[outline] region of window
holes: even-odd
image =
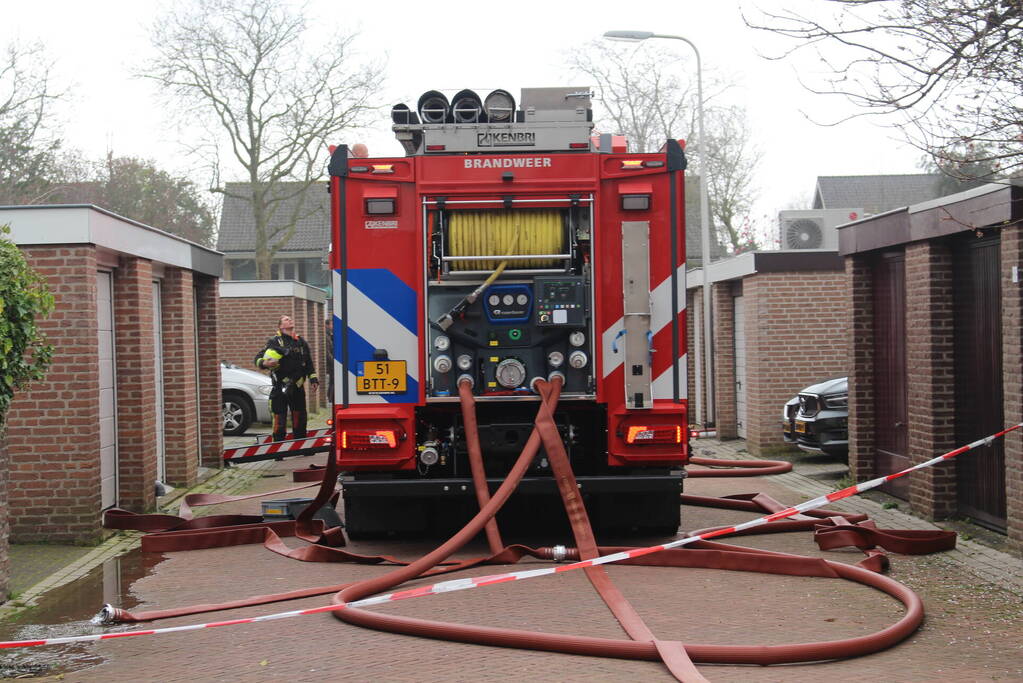
[[[255,263],[250,259],[226,259],[229,275],[224,279],[233,280],[252,280],[257,279]]]

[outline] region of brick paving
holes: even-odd
[[[89,647],[104,663],[65,674],[63,681],[196,681],[366,679],[407,680],[672,680],[661,664],[506,649],[422,639],[358,628],[324,614],[281,621],[107,642]],[[906,641],[887,651],[851,660],[779,667],[701,666],[701,671],[713,681],[924,680],[1023,680],[1023,605],[1018,595],[1004,589],[1005,581],[988,582],[975,574],[976,565],[998,564],[1009,579],[1017,576],[1018,562],[1000,553],[970,551],[922,557],[893,556],[891,575],[920,593],[928,613],[924,625]],[[851,637],[882,629],[900,618],[901,606],[886,596],[863,586],[838,580],[776,576],[722,571],[610,566],[611,576],[658,636],[690,643],[775,644]],[[254,546],[168,554],[151,574],[135,582],[130,590],[143,604],[134,610],[172,607],[360,579],[387,572],[384,567],[294,562]],[[421,618],[617,638],[625,637],[580,571],[464,592],[405,601],[377,609]],[[822,484],[802,475],[765,478],[689,480],[686,491],[706,496],[763,491],[788,504],[813,494]],[[818,552],[807,532],[738,538],[734,543],[855,563],[861,556],[857,551]],[[154,624],[159,627],[268,613],[325,604],[327,598],[312,598],[285,604],[168,620]],[[267,466],[244,484],[252,491],[267,491],[288,486],[286,471],[322,458],[294,458]],[[751,517],[744,512],[683,507],[683,527],[689,529],[732,523]],[[391,552],[413,560],[435,544],[379,540],[351,544],[355,552]],[[911,528],[902,513],[873,504],[880,527]],[[720,457],[736,457],[737,447],[707,440],[698,443]],[[833,507],[852,510],[864,500],[838,502]],[[256,501],[234,504],[241,510],[259,509]],[[483,554],[482,545],[473,545],[462,556]],[[637,544],[657,539],[607,539]],[[494,566],[469,573],[492,574]]]

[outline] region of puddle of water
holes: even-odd
[[[0,624],[0,640],[30,640],[54,638],[85,634],[97,634],[109,631],[110,627],[97,626],[90,621],[106,603],[129,610],[140,603],[130,591],[131,584],[149,573],[163,559],[163,555],[135,550],[107,561],[81,578],[46,593],[39,598],[37,605]],[[96,665],[103,661],[92,643],[80,643],[4,650],[0,658],[0,678],[10,678],[65,673]]]

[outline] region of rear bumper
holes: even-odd
[[[349,500],[353,498],[405,497],[424,498],[476,498],[472,480],[467,478],[423,479],[359,479],[349,476],[342,476],[341,480],[344,497]],[[648,494],[675,492],[681,494],[684,472],[679,471],[661,475],[605,476],[578,476],[577,481],[580,491],[585,494],[617,493]],[[516,494],[523,496],[557,496],[557,485],[552,477],[524,477],[516,489]],[[492,493],[503,483],[503,479],[488,478],[488,485]]]

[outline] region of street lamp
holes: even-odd
[[[696,59],[698,98],[697,106],[699,142],[704,147],[702,156],[703,160],[700,177],[701,241],[703,301],[703,340],[706,350],[704,354],[704,368],[706,405],[704,412],[706,421],[710,420],[714,392],[711,380],[713,373],[713,365],[711,355],[711,298],[709,274],[710,256],[710,226],[707,182],[706,141],[704,133],[704,101],[702,83],[702,69],[700,52],[692,41],[682,36],[652,33],[648,31],[606,31],[603,36],[609,39],[636,42],[652,38],[670,39],[683,41],[693,49]]]

